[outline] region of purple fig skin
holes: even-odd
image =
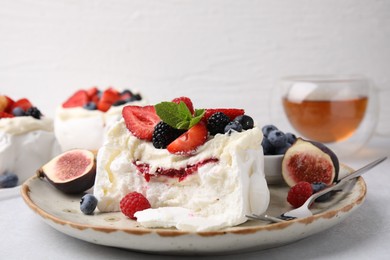
[[[311,143],[320,149],[320,150],[329,155],[332,161],[335,168],[335,177],[334,182],[338,180],[338,176],[340,167],[339,161],[337,155],[330,149],[325,145],[322,143],[314,141],[308,140],[303,140]]]
[[[86,150],[79,149],[75,149],[64,153],[54,158],[49,162],[36,171],[36,175],[40,178],[46,178],[50,184],[59,190],[67,194],[79,194],[89,189],[94,185],[96,173],[96,158],[95,154],[90,151]],[[88,166],[80,176],[74,177],[69,177],[69,180],[62,180],[58,177],[58,173],[53,170],[50,164],[58,162],[58,159],[66,153],[72,152],[73,150],[77,153],[83,153],[84,158],[81,159],[90,160]],[[90,169],[86,171],[89,167]]]
[[[322,143],[305,140],[299,137],[290,148],[285,153],[282,163],[282,175],[286,183],[291,187],[300,181],[317,182],[323,182],[329,185],[338,180],[339,166],[339,161],[335,153]],[[302,158],[295,163],[295,165],[293,160],[298,157]],[[327,170],[331,170],[330,175],[327,176]],[[315,164],[311,164],[309,163],[314,160]],[[316,171],[314,175],[312,171]],[[326,168],[326,165],[331,168]],[[292,167],[298,167],[296,168],[290,168]]]

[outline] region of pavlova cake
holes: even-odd
[[[0,95],[0,175],[3,181],[0,186],[5,187],[12,187],[23,181],[33,173],[39,167],[60,152],[59,146],[55,138],[53,130],[53,121],[43,115],[38,108],[34,106],[28,99],[24,98],[16,100],[4,95]]]
[[[98,209],[102,212],[122,211],[145,227],[174,227],[180,230],[193,231],[203,231],[214,230],[237,225],[247,221],[246,214],[261,214],[267,209],[269,202],[269,192],[265,179],[263,170],[262,131],[254,125],[253,119],[246,115],[242,109],[194,109],[190,98],[181,97],[169,102],[162,102],[153,106],[127,106],[123,108],[121,120],[113,124],[107,134],[105,143],[98,152],[96,178],[93,192],[98,201]],[[135,210],[128,215],[131,209],[125,208],[140,204],[146,205],[137,197],[143,197],[147,205],[144,210]],[[132,196],[138,201],[127,201],[133,193],[139,196]]]
[[[57,108],[55,118],[55,134],[61,146],[63,152],[75,148],[81,148],[93,150],[97,150],[102,146],[104,134],[109,125],[114,122],[120,117],[123,106],[128,105],[146,105],[144,98],[138,93],[134,93],[128,89],[121,91],[115,89],[111,87],[101,91],[96,86],[85,90],[83,89],[77,91],[66,100],[62,105]]]

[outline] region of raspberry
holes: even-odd
[[[308,198],[313,194],[313,190],[312,185],[308,182],[302,181],[300,182],[299,182],[290,189],[287,196],[287,200],[293,207],[297,208],[303,205]]]
[[[120,204],[120,208],[123,214],[132,219],[136,220],[136,218],[134,215],[136,212],[144,210],[150,208],[151,206],[149,202],[141,193],[135,192],[131,192],[121,199]]]

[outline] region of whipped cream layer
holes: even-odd
[[[1,118],[0,123],[0,132],[6,133],[12,135],[20,135],[31,131],[40,130],[49,132],[53,132],[53,120],[49,118],[43,117],[41,119],[37,119],[30,116],[19,116],[21,117],[5,118]]]
[[[157,149],[153,147],[152,143],[141,140],[133,136],[126,127],[123,119],[112,126],[107,135],[106,142],[99,151],[97,162],[97,173],[94,189],[94,195],[99,199],[98,207],[101,212],[119,211],[119,202],[127,193],[135,191],[142,193],[151,203],[152,209],[147,210],[136,213],[137,221],[146,227],[175,227],[181,230],[196,231],[216,230],[221,228],[238,225],[246,221],[246,214],[261,214],[267,209],[269,202],[269,192],[263,170],[263,152],[261,146],[262,134],[260,129],[256,127],[246,131],[229,135],[218,134],[203,145],[199,147],[196,154],[188,157],[170,154],[166,149]],[[181,178],[168,176],[161,173],[169,169],[182,170],[193,166],[197,166],[195,171]],[[147,174],[141,172],[145,165],[147,165]]]
[[[9,172],[16,174],[19,178],[19,184],[21,183],[29,177],[34,175],[36,170],[60,152],[60,148],[52,130],[53,126],[52,122],[49,118],[36,119],[32,117],[17,117],[13,118],[2,118],[0,121],[0,173]]]
[[[71,108],[64,108],[61,106],[57,108],[54,125],[54,131],[62,150],[65,151],[76,148],[82,148],[92,150],[98,150],[103,144],[105,134],[110,125],[120,119],[123,107],[129,105],[136,105],[143,106],[148,103],[144,100],[136,101],[119,106],[112,106],[108,111],[104,112],[97,110],[88,110],[81,107]]]

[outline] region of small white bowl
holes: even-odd
[[[282,176],[282,162],[284,155],[265,155],[264,158],[264,171],[266,180],[268,184],[279,184],[284,183],[284,180]]]

